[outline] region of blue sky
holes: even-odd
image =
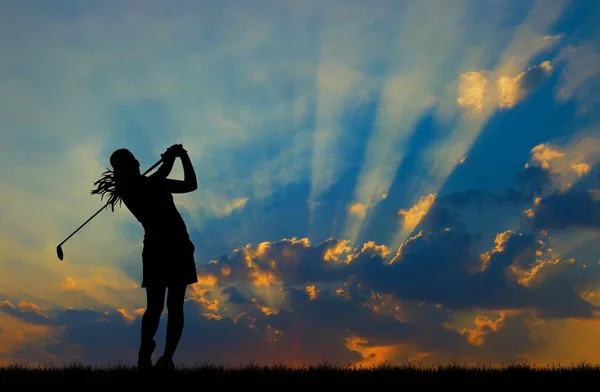
[[[144,294],[140,286],[142,229],[125,208],[103,213],[65,244],[65,261],[59,264],[54,247],[103,204],[89,193],[116,148],[128,147],[146,169],[170,144],[183,143],[197,170],[199,190],[175,198],[195,244],[200,282],[188,290],[188,318],[179,361],[317,361],[322,358],[351,363],[459,358],[480,361],[532,360],[540,363],[600,358],[589,342],[597,325],[598,263],[600,124],[600,37],[595,28],[600,21],[600,7],[593,1],[305,1],[146,1],[116,2],[32,1],[0,3],[1,152],[0,201],[4,208],[0,222],[0,336],[0,364],[21,359],[36,362],[68,360],[77,357],[89,362],[134,359]],[[177,164],[172,177],[182,178]]]

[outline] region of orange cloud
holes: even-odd
[[[61,284],[61,289],[64,290],[75,290],[77,287],[74,279],[70,277],[67,277]]]
[[[253,279],[253,284],[258,287],[268,287],[274,284],[277,280],[276,276],[271,272],[254,271],[251,275]]]
[[[368,346],[368,341],[363,338],[354,336],[346,339],[346,347],[350,350],[359,353],[363,359],[354,363],[354,366],[358,368],[365,368],[376,366],[384,362],[397,363],[396,359],[403,355],[407,361],[418,361],[426,358],[431,354],[424,352],[420,352],[412,348],[407,344]]]
[[[334,246],[329,247],[325,252],[323,257],[325,261],[344,262],[348,262],[347,258],[344,259],[343,256],[353,251],[349,244],[351,242],[348,240],[341,240],[336,242]]]
[[[524,82],[527,74],[536,68],[529,68],[528,70],[520,73],[514,77],[506,76],[502,76],[497,80],[498,102],[500,108],[511,108],[526,97],[531,87],[527,86]],[[551,74],[553,68],[552,67],[549,61],[545,61],[536,67],[543,71],[547,75]]]
[[[506,316],[506,312],[500,312],[497,319],[493,320],[485,316],[477,316],[474,321],[475,326],[472,328],[465,328],[459,332],[466,336],[469,343],[474,345],[479,346],[483,345],[485,339],[490,333],[497,332],[502,326]]]
[[[505,109],[510,109],[527,97],[530,92],[539,86],[543,79],[538,77],[528,78],[526,77],[536,72],[536,76],[547,76],[551,74],[553,69],[549,61],[545,61],[539,64],[515,75],[502,74],[491,71],[472,71],[461,74],[459,79],[457,95],[458,95],[457,102],[460,106],[471,110],[473,114],[484,114],[496,108]],[[532,83],[533,79],[537,82]]]
[[[267,316],[277,314],[279,311],[275,309],[264,306],[259,306],[260,310]]]
[[[512,235],[518,235],[510,229],[505,231],[497,234],[494,241],[495,245],[493,249],[480,255],[481,266],[481,270],[484,270],[487,266],[493,254],[498,253],[504,251],[505,245]]]
[[[315,286],[316,285],[310,285],[305,288],[306,293],[308,294],[310,299],[312,300],[316,299],[318,291]]]
[[[216,287],[218,283],[218,278],[213,275],[207,274],[209,275],[198,275],[198,282],[192,285],[190,285],[189,290],[190,296],[198,301],[198,298],[204,298],[205,295],[210,292],[213,292]]]
[[[216,286],[218,282],[218,278],[212,275],[198,275],[198,281],[196,284],[199,286],[208,287],[212,287]]]
[[[561,147],[545,143],[533,147],[531,151],[531,160],[532,164],[538,165],[553,175],[553,179],[555,186],[564,191],[569,188],[582,177],[590,173],[593,167],[597,164],[600,159],[600,139],[594,135],[594,132],[582,131],[573,141],[566,145]]]
[[[227,277],[231,275],[232,270],[229,266],[225,266],[221,268],[221,273],[223,277]]]
[[[410,230],[414,230],[421,221],[426,215],[429,210],[435,201],[437,195],[432,193],[426,196],[420,198],[420,199],[414,206],[407,210],[403,209],[397,213],[403,218],[404,227]]]
[[[490,99],[488,96],[488,79],[484,72],[479,72],[475,71],[461,74],[458,89],[458,96],[457,101],[460,106],[471,108],[474,112],[481,112]]]
[[[43,365],[44,360],[51,361],[58,361],[58,357],[45,351],[43,347],[48,340],[53,340],[53,328],[47,325],[43,325],[26,322],[6,313],[2,312],[0,315],[0,324],[3,328],[0,328],[0,366],[11,364],[14,359],[14,355],[20,350],[26,347],[34,348],[38,353],[39,360],[29,361],[30,365]]]
[[[396,254],[392,259],[389,264],[392,264],[398,261],[402,256],[402,252],[405,245],[418,238],[423,236],[423,231],[421,230],[420,232],[415,235],[409,238],[400,245]]]
[[[132,323],[136,320],[136,318],[143,316],[144,312],[145,312],[145,308],[139,308],[132,311],[131,312],[126,309],[119,309],[117,310],[123,317],[126,321],[126,322],[131,324]]]
[[[360,252],[365,252],[371,249],[374,253],[379,255],[383,258],[387,257],[391,252],[391,249],[385,245],[378,245],[373,241],[368,241],[363,244],[363,246]]]
[[[368,206],[365,204],[357,202],[358,203],[353,203],[349,208],[349,213],[357,216],[363,218],[365,217],[368,209]]]
[[[203,316],[209,319],[220,320],[223,318],[222,316],[208,313],[202,313]]]

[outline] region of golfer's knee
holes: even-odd
[[[159,306],[148,306],[144,313],[144,317],[149,318],[155,319],[160,318],[161,315],[163,310],[163,307]]]
[[[167,303],[167,310],[170,315],[183,315],[183,303],[169,302],[171,303]]]
[[[178,295],[181,293],[178,293],[174,294],[170,294],[167,298],[167,310],[169,314],[177,314],[175,315],[181,314],[182,316],[184,309],[184,296],[182,295]]]
[[[179,314],[179,313],[183,314],[183,309],[184,303],[183,299],[175,298],[172,297],[167,299],[167,310],[169,314]]]

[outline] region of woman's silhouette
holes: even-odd
[[[168,316],[165,348],[163,354],[154,367],[159,369],[174,370],[173,357],[180,339],[184,324],[183,306],[187,285],[198,282],[193,252],[195,248],[189,237],[186,226],[173,201],[172,193],[188,193],[197,189],[197,183],[194,169],[186,150],[178,143],[170,147],[162,154],[163,162],[157,171],[147,177],[140,175],[140,164],[132,153],[126,149],[118,149],[110,156],[110,162],[113,168],[110,190],[112,207],[120,199],[143,226],[145,232],[144,236],[142,257],[143,265],[143,277],[141,285],[146,289],[147,307],[142,319],[141,340],[138,356],[138,368],[143,371],[152,367],[151,357],[156,345],[154,337],[158,328],[166,296]],[[177,157],[181,158],[184,174],[184,181],[167,178]],[[103,185],[91,193],[106,193],[106,177]]]

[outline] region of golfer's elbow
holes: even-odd
[[[192,192],[198,189],[198,186],[196,181],[189,181],[187,185],[187,192]]]

